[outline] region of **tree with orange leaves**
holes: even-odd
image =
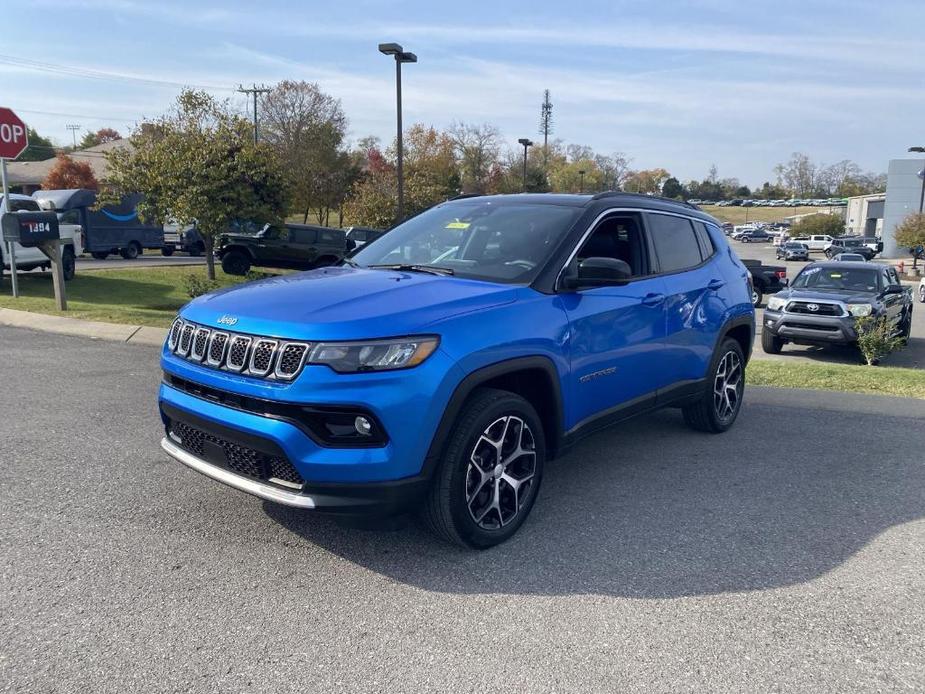
[[[66,154],[58,153],[56,163],[42,184],[43,188],[47,190],[64,189],[76,189],[80,188],[98,190],[99,186],[91,167],[89,163],[77,161]]]

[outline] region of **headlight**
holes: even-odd
[[[779,311],[783,309],[787,302],[787,299],[782,298],[775,296],[773,296],[768,299],[767,305],[767,309],[771,311]]]
[[[852,316],[859,317],[863,317],[871,315],[872,311],[872,304],[848,304],[847,309]]]
[[[309,364],[323,364],[340,373],[392,370],[413,367],[425,361],[437,348],[440,339],[435,336],[423,336],[385,340],[333,343],[319,343],[314,346],[307,360]]]

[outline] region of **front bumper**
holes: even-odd
[[[765,310],[762,329],[776,336],[797,343],[826,344],[854,344],[857,340],[857,333],[854,318],[850,316],[816,316],[804,314],[794,314],[778,311],[771,311]]]

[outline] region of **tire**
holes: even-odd
[[[766,330],[762,331],[761,345],[764,352],[770,354],[779,354],[782,350],[784,344],[784,340],[772,334]]]
[[[190,247],[188,252],[191,257],[197,257],[201,256],[204,251],[204,246],[201,242],[197,243]]]
[[[693,429],[709,433],[721,433],[727,431],[734,423],[740,411],[745,388],[745,360],[740,345],[734,340],[726,337],[720,345],[711,362],[707,380],[702,394],[696,402],[682,409],[684,420]]]
[[[925,303],[925,284],[921,284],[918,291],[919,299],[920,303]]]
[[[62,256],[62,268],[64,280],[69,281],[73,280],[76,274],[76,260],[72,246],[64,249]]]
[[[451,543],[474,549],[485,549],[504,542],[514,535],[528,517],[539,491],[546,454],[544,433],[539,417],[531,404],[518,395],[504,390],[480,388],[471,395],[461,412],[450,435],[421,513],[424,522],[436,536]]]
[[[739,240],[743,243],[750,243],[750,239],[746,238],[742,238]]]
[[[133,260],[137,258],[141,253],[140,245],[136,242],[130,242],[127,247],[121,250],[120,253],[123,259],[129,260]]]
[[[911,335],[912,321],[912,313],[910,309],[905,315],[900,325],[900,334],[899,336],[903,344],[906,345]]]
[[[755,308],[760,307],[763,299],[763,293],[761,288],[757,286],[753,286],[752,293],[752,303]]]
[[[173,255],[176,249],[172,246],[165,246],[161,248],[161,254],[165,257],[169,257]]]
[[[223,256],[221,264],[223,270],[226,274],[243,276],[247,274],[251,266],[250,258],[242,252],[233,250],[227,253]]]
[[[98,252],[92,252],[91,255],[94,259],[102,261],[108,257],[109,253],[107,252],[102,252],[96,251]]]

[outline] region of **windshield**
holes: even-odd
[[[788,243],[784,245],[786,249],[795,250],[804,250],[807,248],[803,244],[799,243]]]
[[[879,269],[855,268],[832,268],[807,266],[795,279],[792,284],[792,288],[803,289],[876,292],[881,289],[879,280],[880,274]]]
[[[409,265],[450,269],[458,276],[508,283],[530,283],[583,209],[545,204],[499,204],[494,201],[441,205],[414,217],[363,247],[351,260],[359,266],[394,265]]]

